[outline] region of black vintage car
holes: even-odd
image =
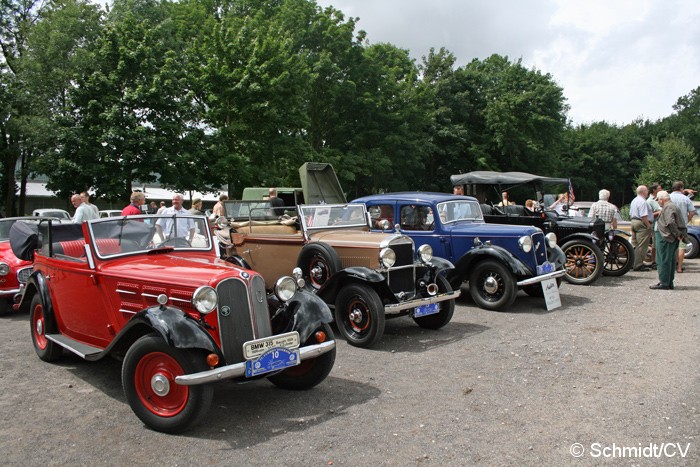
[[[544,201],[542,186],[547,184],[569,186],[569,179],[546,177],[520,172],[508,172],[476,171],[451,176],[452,186],[463,185],[468,193],[475,195],[482,201],[482,209],[486,223],[525,225],[532,225],[540,228],[546,233],[552,232],[556,234],[558,242],[566,257],[566,271],[565,280],[573,284],[586,285],[595,281],[603,272],[605,263],[603,254],[605,230],[605,225],[602,220],[563,214],[550,209]],[[532,188],[532,198],[538,202],[539,206],[533,212],[521,205],[498,206],[502,192],[525,185]],[[565,213],[569,206],[564,206]]]

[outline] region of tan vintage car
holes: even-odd
[[[323,204],[286,207],[285,212],[296,212],[296,216],[277,216],[269,201],[226,201],[225,206],[228,226],[218,233],[228,245],[226,256],[229,261],[252,268],[263,275],[269,286],[273,286],[273,281],[291,268],[298,267],[307,287],[313,289],[327,303],[335,306],[335,318],[340,332],[351,345],[368,348],[384,335],[385,319],[410,315],[419,326],[430,329],[439,329],[452,319],[455,298],[461,293],[453,290],[442,272],[454,267],[449,261],[432,256],[431,246],[423,245],[416,249],[412,240],[406,235],[369,232],[369,217],[363,204]]]

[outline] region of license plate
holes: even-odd
[[[537,274],[540,275],[549,273],[554,271],[555,269],[554,264],[548,261],[540,265],[537,266]]]
[[[292,332],[278,335],[270,337],[246,342],[243,346],[243,353],[246,360],[250,360],[259,356],[271,349],[276,348],[280,348],[293,349],[298,348],[300,344],[300,340],[298,332],[294,331]]]
[[[251,377],[281,370],[293,366],[300,364],[299,349],[274,348],[267,351],[255,359],[246,361],[246,377]]]
[[[433,303],[431,304],[423,305],[416,307],[414,313],[414,317],[420,317],[428,315],[437,314],[440,310],[440,303]]]

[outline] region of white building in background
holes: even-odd
[[[56,193],[46,188],[46,183],[39,181],[31,181],[27,183],[26,194],[25,213],[19,213],[27,215],[35,209],[44,208],[56,208],[67,209],[72,213],[73,209],[68,200],[60,199]],[[138,185],[134,184],[131,191],[145,191],[147,204],[154,200],[157,204],[164,200],[169,207],[173,195],[176,191],[145,185]],[[218,201],[221,194],[227,194],[227,190],[223,189],[213,193],[204,194],[196,191],[182,193],[185,200],[184,207],[189,208],[192,199],[199,198],[203,200],[205,208],[210,208]],[[108,203],[99,199],[91,199],[101,209],[121,209],[129,203],[129,198],[119,203]]]

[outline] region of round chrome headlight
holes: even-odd
[[[419,247],[418,251],[418,255],[421,261],[425,263],[427,263],[431,261],[433,257],[433,251],[431,246],[427,244],[424,244]]]
[[[557,244],[557,238],[555,233],[551,232],[545,235],[545,237],[549,247],[552,248]]]
[[[215,290],[209,286],[201,286],[193,293],[192,302],[197,311],[203,314],[211,313],[216,308],[218,301],[218,296]]]
[[[379,222],[379,227],[383,230],[389,230],[391,229],[391,225],[389,221],[386,219],[383,220]]]
[[[532,250],[532,240],[529,236],[519,237],[518,243],[519,247],[523,252],[528,253]]]
[[[8,264],[3,262],[1,263],[0,264],[0,276],[4,276],[8,274],[10,272],[10,268]]]
[[[291,277],[287,276],[283,276],[276,281],[274,289],[274,292],[280,301],[285,302],[289,301],[297,291],[297,282]]]
[[[383,248],[380,252],[379,257],[380,263],[386,268],[390,268],[395,264],[396,260],[396,255],[394,251],[390,248]]]
[[[214,223],[218,228],[222,229],[228,226],[230,224],[229,223],[228,219],[224,216],[219,216],[214,222]]]

